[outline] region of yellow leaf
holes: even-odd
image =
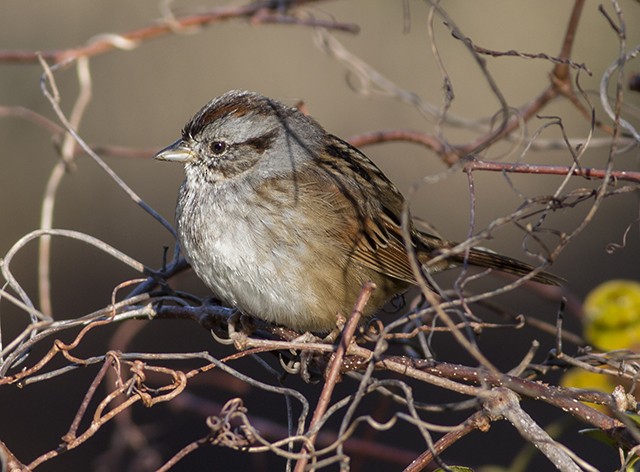
[[[613,280],[604,283],[595,288],[587,297],[584,304],[585,316],[585,339],[596,348],[606,351],[622,349],[640,350],[640,283],[627,280]]]

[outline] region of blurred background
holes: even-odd
[[[183,176],[181,167],[153,162],[152,152],[176,140],[187,119],[211,98],[233,88],[254,90],[293,105],[302,100],[311,115],[333,133],[343,138],[382,129],[412,129],[434,134],[436,123],[412,106],[387,96],[358,93],[344,66],[318,49],[316,31],[300,25],[252,24],[246,20],[231,20],[142,42],[133,50],[115,50],[89,59],[93,95],[78,132],[89,144],[120,146],[143,151],[140,157],[104,157],[108,165],[151,206],[172,222],[177,190]],[[303,9],[316,18],[359,25],[359,34],[333,33],[346,48],[391,81],[436,106],[443,104],[443,82],[427,35],[428,5],[421,1],[339,0],[314,2]],[[164,246],[173,247],[172,235],[131,201],[93,161],[80,154],[74,171],[64,176],[56,198],[53,227],[77,230],[95,236],[151,267],[161,267]],[[4,2],[0,7],[0,49],[34,51],[73,48],[90,42],[102,34],[127,32],[160,21],[163,2],[152,0],[96,2],[38,1]],[[45,186],[59,155],[48,133],[18,116],[0,116],[0,254],[5,254],[20,237],[38,228]],[[493,50],[559,54],[572,2],[507,0],[450,1],[440,2],[454,22],[476,44]],[[640,256],[637,223],[628,234],[625,247],[608,253],[609,243],[622,243],[625,230],[639,218],[636,193],[606,199],[587,229],[564,250],[551,271],[567,279],[571,300],[577,303],[600,282],[618,278],[637,279]],[[64,434],[95,372],[79,372],[22,389],[0,388],[0,437],[24,462],[55,446]],[[139,275],[111,258],[81,243],[55,238],[52,245],[52,300],[55,319],[72,319],[107,305],[116,284]],[[490,118],[500,107],[472,56],[436,17],[435,40],[456,95],[450,113],[470,119]],[[470,204],[467,176],[456,171],[421,187],[412,202],[413,214],[428,221],[449,239],[465,240],[469,228]],[[582,73],[579,80],[596,107],[598,118],[608,122],[595,95],[603,72],[619,55],[619,41],[594,1],[586,1],[571,59],[586,64],[593,75]],[[475,172],[477,230],[515,210],[522,201],[513,188],[528,196],[552,194],[563,178],[551,176],[511,175],[511,183],[498,173]],[[423,177],[437,175],[447,169],[436,154],[416,144],[388,143],[362,149],[404,192]],[[517,107],[531,101],[547,86],[553,65],[544,59],[486,58],[490,72],[510,106]],[[143,326],[128,350],[140,352],[183,352],[221,349],[201,327],[189,321],[160,321]],[[22,106],[58,121],[40,89],[41,66],[36,63],[0,63],[0,107]],[[488,437],[462,442],[447,453],[446,460],[472,466],[492,463],[509,464],[523,443],[507,424],[495,424]],[[162,413],[175,422],[170,434],[158,425],[157,409],[136,412],[136,417],[162,445],[164,461],[189,442],[206,434],[202,416],[193,412],[180,416],[173,406]],[[207,447],[181,461],[175,470],[227,469],[231,465],[254,470],[278,470],[283,465],[267,455],[255,457]],[[42,465],[41,470],[110,470],[100,456],[113,440],[107,428],[77,450]],[[530,347],[531,336],[517,332],[507,338],[489,331],[482,341],[487,354],[499,367],[510,368]],[[36,271],[37,243],[31,242],[13,260],[13,273],[33,300],[37,300]],[[543,110],[545,116],[559,116],[571,138],[586,139],[591,125],[565,100],[557,100]],[[558,303],[520,293],[504,299],[512,313],[533,314],[554,323]],[[608,468],[616,467],[604,445],[576,437],[567,439],[585,459]],[[485,246],[525,260],[520,231],[507,227]],[[74,66],[56,73],[63,111],[69,113],[79,90]],[[0,307],[4,343],[25,327],[25,318],[21,312],[4,301]],[[588,203],[554,214],[549,225],[569,233],[582,221],[590,207]],[[535,164],[572,165],[571,153],[561,150],[527,151],[522,161]],[[629,46],[640,43],[638,1],[620,1],[627,20]],[[199,13],[215,7],[243,2],[201,1],[171,2],[175,14]],[[448,338],[435,343],[439,359],[454,362],[469,361]],[[108,350],[111,332],[94,335],[80,347],[85,356]],[[190,272],[180,275],[171,285],[204,296],[208,292]],[[604,168],[610,149],[594,146],[587,152],[583,165]],[[478,135],[467,129],[447,127],[441,131],[450,143],[467,143]],[[638,148],[616,157],[616,169],[638,170]],[[478,156],[487,160],[501,160],[510,147],[500,144]],[[389,437],[409,450],[423,451],[421,438]],[[217,391],[210,400],[222,402],[247,392],[239,391]],[[561,134],[557,126],[543,130],[541,140],[560,140]],[[529,136],[549,120],[536,117],[528,123]],[[576,178],[568,188],[595,187],[598,183]],[[638,108],[640,95],[626,92],[625,103]],[[152,461],[148,463],[127,463],[125,470],[148,470]],[[400,470],[400,465],[376,464],[366,470]],[[556,411],[536,405],[542,418],[552,419]],[[568,329],[581,330],[576,316],[568,318]],[[626,117],[637,125],[639,117],[626,108]],[[428,401],[450,401],[441,391]],[[209,396],[209,386],[194,386],[197,392]],[[235,368],[254,367],[247,359]],[[276,421],[285,409],[272,413]]]

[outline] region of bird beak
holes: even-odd
[[[183,163],[191,161],[195,156],[194,152],[181,138],[167,147],[158,152],[154,157],[154,159],[165,161]]]

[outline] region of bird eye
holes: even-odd
[[[215,141],[210,144],[210,149],[213,154],[217,156],[221,156],[223,154],[227,151],[227,143],[223,141]]]

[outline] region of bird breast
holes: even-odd
[[[344,308],[336,301],[353,297],[340,291],[360,289],[357,281],[354,288],[347,288],[347,283],[355,282],[343,280],[345,272],[344,250],[339,248],[332,233],[340,230],[338,221],[327,222],[317,218],[317,211],[299,203],[311,201],[307,197],[293,198],[282,193],[290,190],[291,186],[274,184],[269,189],[261,188],[257,189],[248,182],[226,182],[210,186],[210,191],[203,192],[201,186],[196,193],[188,179],[182,184],[177,215],[181,247],[196,273],[219,298],[245,312],[272,322],[303,330],[325,331],[335,326],[335,315]],[[244,188],[230,188],[241,184]],[[320,206],[327,202],[315,201]]]

